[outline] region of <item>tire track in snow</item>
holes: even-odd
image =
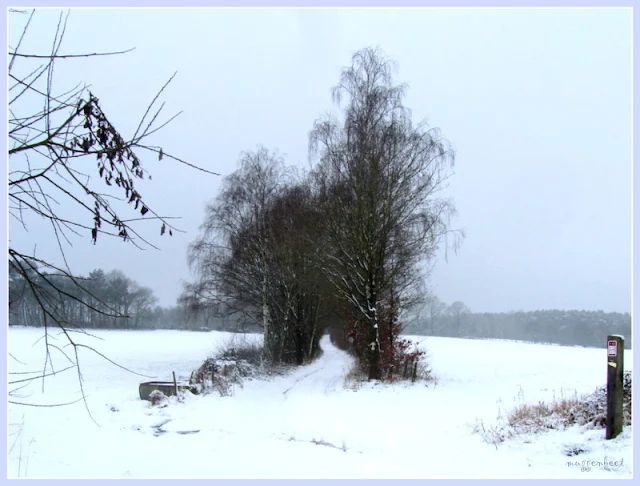
[[[313,371],[295,380],[293,385],[285,390],[282,395],[285,395],[291,390],[296,387],[299,383],[308,377],[323,370],[324,366],[321,368]]]

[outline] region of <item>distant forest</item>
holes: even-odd
[[[10,264],[9,269],[9,325],[44,327],[46,322],[49,326],[55,326],[53,316],[68,328],[85,329],[171,329],[194,330],[256,331],[256,327],[250,328],[242,321],[217,308],[196,308],[179,301],[174,307],[164,307],[157,305],[157,299],[150,288],[142,286],[119,270],[106,271],[97,269],[84,276],[72,278],[68,276],[40,271],[41,275],[32,275],[32,282],[27,282]],[[35,294],[32,286],[38,287]]]
[[[437,316],[422,316],[413,319],[404,329],[404,334],[429,335],[447,337],[514,340],[565,345],[575,345],[587,347],[605,347],[607,336],[611,334],[618,334],[625,337],[625,348],[631,348],[631,317],[629,313],[577,310],[557,310],[517,311],[498,313],[473,313],[468,311],[458,315],[447,307]]]
[[[179,299],[174,307],[160,307],[152,290],[139,284],[119,270],[106,271],[97,269],[78,281],[88,292],[77,292],[77,286],[66,276],[50,274],[35,280],[43,289],[50,288],[50,295],[40,292],[38,296],[49,312],[57,316],[71,328],[94,329],[169,329],[203,331],[214,330],[237,332],[260,332],[260,328],[218,306],[205,306],[198,308]],[[403,334],[466,338],[515,340],[603,348],[608,334],[622,334],[625,338],[625,347],[631,347],[631,314],[578,310],[542,310],[526,312],[520,311],[504,313],[472,313],[461,301],[448,305],[433,297],[423,308],[422,312],[406,319]],[[27,282],[10,267],[9,280],[9,325],[42,327],[45,323],[43,311]]]

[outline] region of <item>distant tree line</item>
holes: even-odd
[[[101,269],[94,270],[87,276],[70,276],[37,269],[27,280],[9,261],[9,325],[43,327],[51,324],[45,315],[54,317],[68,329],[179,329],[194,330],[251,331],[250,324],[229,316],[219,308],[209,307],[195,314],[183,301],[172,307],[157,306],[157,299],[150,288],[142,286],[119,270],[105,271]]]
[[[29,283],[9,264],[9,325],[41,327],[45,324],[42,305],[69,328],[98,329],[175,329],[201,331],[214,330],[233,332],[263,332],[260,323],[246,315],[251,313],[251,308],[241,309],[226,308],[224,303],[200,302],[200,307],[185,294],[180,298],[175,306],[165,307],[159,306],[152,290],[139,284],[119,270],[106,271],[97,269],[73,282],[68,276],[41,272],[40,276],[34,275],[33,279],[38,285],[38,293],[34,294]],[[557,310],[517,311],[497,313],[473,313],[464,303],[457,301],[448,305],[431,294],[424,299],[423,304],[406,316],[399,334],[486,339],[501,339],[593,347],[603,347],[609,333],[625,335],[625,347],[631,347],[631,317],[629,313],[577,310]],[[314,319],[316,344],[320,336],[328,329],[335,343],[348,349],[351,328],[342,325],[342,308],[337,300],[331,301],[330,286],[319,277],[310,281],[316,285],[315,291],[298,297],[299,306],[304,303],[304,297],[315,299],[317,307],[309,306],[308,315]],[[289,324],[293,329],[304,326],[304,309],[300,308],[301,319],[295,314]],[[79,281],[85,290],[77,291]]]
[[[36,268],[28,271],[34,273],[26,278],[10,260],[9,265],[9,323],[13,325],[45,326],[45,315],[54,316],[64,325],[77,328],[147,328],[156,299],[149,288],[141,286],[118,270],[107,272],[100,269],[94,270],[87,277],[67,275]]]
[[[416,313],[403,331],[404,334],[428,335],[450,337],[517,340],[564,345],[574,345],[604,348],[608,334],[618,334],[625,336],[625,347],[631,348],[631,317],[629,313],[577,310],[555,310],[517,311],[498,313],[473,313],[461,302],[455,302],[448,306],[436,297],[430,296],[420,313]]]

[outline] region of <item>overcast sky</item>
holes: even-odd
[[[475,312],[558,308],[630,311],[631,291],[632,35],[631,10],[557,9],[284,10],[73,9],[61,53],[85,53],[136,48],[123,56],[61,61],[56,68],[55,88],[64,91],[79,82],[88,83],[111,121],[124,134],[132,134],[152,97],[175,70],[179,73],[163,97],[167,114],[185,111],[154,140],[168,152],[225,176],[237,168],[238,155],[261,144],[284,153],[288,164],[308,167],[307,136],[314,120],[332,107],[330,90],[356,50],[377,45],[400,64],[396,80],[410,84],[406,102],[416,122],[425,117],[451,141],[457,152],[455,174],[445,195],[454,198],[459,214],[453,225],[466,230],[466,238],[457,254],[439,255],[429,284],[444,302],[462,300]],[[83,275],[96,268],[120,269],[139,283],[152,288],[162,305],[173,305],[184,281],[192,278],[186,262],[186,250],[202,223],[205,203],[215,197],[222,178],[202,174],[168,160],[143,159],[154,180],[140,187],[149,204],[160,214],[183,217],[175,224],[186,232],[160,238],[157,224],[148,225],[148,234],[161,249],[141,251],[117,240],[74,239],[67,253],[72,270]],[[60,261],[48,227],[33,222],[27,234],[10,219],[10,243],[44,258]],[[59,10],[38,10],[23,52],[48,51]],[[10,14],[10,45],[15,45],[27,16]]]

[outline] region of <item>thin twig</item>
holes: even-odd
[[[9,55],[12,56],[26,58],[33,58],[52,59],[75,58],[81,58],[101,56],[108,56],[124,54],[131,52],[136,49],[134,47],[123,51],[101,52],[82,54],[49,55],[27,54],[15,52],[9,52]]]

